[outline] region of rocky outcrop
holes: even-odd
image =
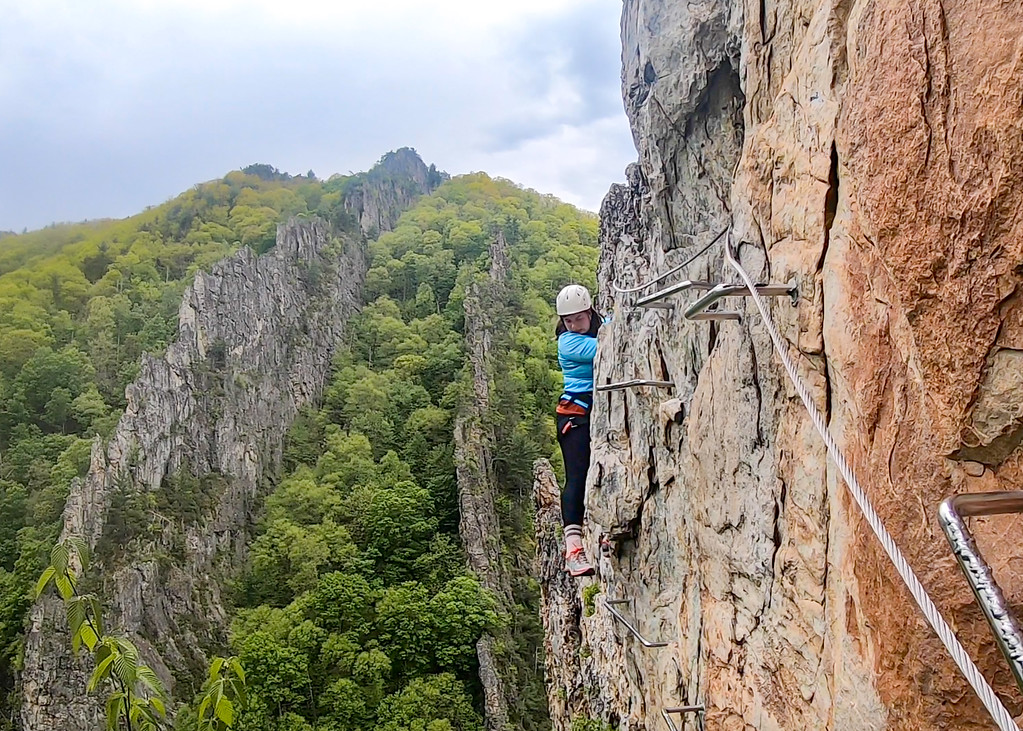
[[[431,192],[449,176],[438,171],[433,165],[427,166],[412,148],[401,148],[383,156],[376,166],[367,172],[356,176],[345,192],[345,210],[356,218],[361,229],[372,237],[393,229],[399,217],[419,196]]]
[[[572,716],[600,717],[623,729],[654,728],[664,707],[705,703],[707,729],[982,729],[992,723],[924,620],[852,503],[784,374],[757,313],[746,300],[729,301],[744,314],[742,322],[693,323],[681,315],[692,295],[673,298],[671,310],[637,310],[627,289],[683,262],[728,226],[754,279],[796,283],[800,301],[774,300],[771,311],[807,383],[868,494],[930,593],[1013,714],[1023,711],[1019,695],[935,521],[938,502],[955,492],[1019,488],[1021,476],[1020,285],[1023,280],[1023,13],[1013,3],[922,0],[898,4],[845,0],[777,2],[626,0],[623,10],[623,93],[640,156],[625,185],[613,187],[602,208],[601,304],[616,316],[602,334],[596,367],[598,382],[642,377],[672,380],[672,392],[638,389],[601,395],[595,405],[587,535],[590,551],[605,534],[616,549],[601,560],[592,617],[578,586],[551,590],[546,605],[550,647],[581,648],[575,657],[556,656],[549,681],[555,728],[566,728]],[[981,547],[1013,602],[1021,600],[1016,518],[975,521]],[[736,281],[717,244],[675,278]],[[645,650],[608,612],[600,597],[623,598],[641,633],[670,646]],[[674,719],[695,728],[692,714]]]
[[[506,614],[514,605],[510,580],[503,562],[500,523],[497,511],[498,481],[494,466],[492,451],[496,441],[490,410],[493,366],[491,359],[495,327],[493,317],[506,298],[510,265],[505,237],[499,232],[490,246],[491,267],[487,280],[469,285],[464,301],[466,350],[472,378],[471,398],[455,420],[454,433],[460,517],[459,531],[470,569],[497,600],[499,613]],[[498,656],[496,637],[488,635],[480,639],[477,646],[481,682],[484,692],[485,718],[488,731],[504,731],[509,722],[509,690],[507,662]]]
[[[244,563],[250,528],[281,462],[284,437],[300,407],[318,399],[346,324],[359,307],[366,268],[365,237],[393,227],[402,212],[446,177],[406,148],[387,155],[344,196],[345,209],[361,224],[356,230],[338,230],[317,219],[294,219],[278,228],[275,248],[261,257],[244,247],[206,273],[199,273],[185,294],[179,311],[178,340],[161,356],[144,355],[138,379],[126,389],[127,408],[108,444],[95,443],[88,477],[73,484],[64,513],[64,535],[83,536],[98,554],[106,622],[131,637],[177,699],[191,700],[204,673],[208,654],[226,646],[226,616],[222,586]],[[21,722],[24,731],[83,731],[98,727],[98,699],[85,695],[86,666],[72,658],[61,604],[45,598],[33,607],[25,652]]]
[[[88,477],[74,485],[64,515],[64,534],[82,536],[99,551],[104,579],[104,605],[108,624],[127,632],[172,690],[189,700],[196,687],[177,687],[205,664],[204,651],[224,643],[225,614],[221,583],[242,560],[254,510],[280,460],[284,434],[300,407],[318,396],[345,323],[356,310],[366,264],[362,242],[335,238],[322,221],[293,221],[279,228],[276,247],[260,258],[246,247],[196,279],[185,295],[179,312],[179,338],[162,357],[144,356],[139,379],[126,390],[127,409],[108,445],[95,444]],[[96,729],[99,710],[95,698],[86,696],[84,668],[72,658],[60,603],[42,600],[33,610],[25,657],[23,723],[25,731]],[[143,525],[126,525],[115,501],[152,493],[161,507],[146,513]],[[128,535],[127,545],[110,541]],[[186,481],[194,490],[181,492]]]
[[[587,662],[588,648],[582,641],[581,624],[583,617],[592,615],[596,597],[593,593],[599,585],[593,579],[581,579],[580,583],[589,597],[587,612],[584,616],[582,595],[571,578],[565,573],[563,548],[563,523],[561,514],[559,485],[549,462],[541,458],[534,466],[534,497],[536,516],[534,524],[537,555],[535,571],[541,590],[542,617],[544,628],[545,677],[549,691],[548,700],[554,729],[568,729],[575,719],[607,718],[599,693],[599,685],[593,682],[601,672],[595,663]]]

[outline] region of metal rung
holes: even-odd
[[[695,316],[706,311],[714,304],[725,297],[732,296],[749,296],[750,292],[744,284],[719,284],[709,291],[690,306],[685,313],[686,318],[692,320],[699,319]],[[787,295],[794,298],[797,290],[794,285],[785,285],[768,284],[764,285],[755,285],[758,293],[763,296],[778,296]],[[732,317],[705,318],[706,319],[736,319]]]
[[[691,289],[700,290],[711,290],[715,286],[710,282],[686,280],[655,292],[641,298],[634,303],[636,307],[669,309],[673,306],[659,301],[674,295]]]
[[[596,390],[600,392],[616,390],[620,390],[633,387],[646,386],[661,388],[674,388],[674,383],[670,381],[635,379],[626,381],[596,386]]]
[[[662,709],[661,714],[671,731],[680,731],[671,718],[669,714],[674,714],[697,713],[697,722],[698,728],[702,731],[704,726],[703,719],[705,708],[703,704],[692,705],[668,708]]]
[[[695,314],[686,318],[692,321],[716,321],[733,320],[738,321],[742,319],[741,313],[733,311],[715,310],[708,311]]]
[[[605,599],[605,606],[615,619],[621,622],[630,632],[645,648],[658,648],[668,646],[669,642],[653,642],[648,640],[641,635],[638,629],[625,618],[614,606],[624,604],[630,604],[632,600],[628,599],[612,600]]]
[[[626,288],[611,284],[611,290],[616,294],[624,294],[637,292],[660,282],[689,265],[704,253],[727,233],[729,229],[725,228],[719,233],[707,244],[694,254],[681,263],[647,281],[635,286]]]
[[[973,536],[963,519],[967,517],[1015,513],[1023,513],[1023,490],[992,493],[970,493],[953,496],[943,501],[939,509],[939,521],[955,556],[990,626],[995,639],[1007,662],[1022,693],[1023,691],[1023,637],[1019,625],[994,577],[991,569],[980,554]]]

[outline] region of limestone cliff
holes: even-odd
[[[88,477],[74,484],[64,512],[64,534],[82,536],[97,550],[107,625],[127,633],[178,699],[191,700],[210,651],[220,652],[226,643],[225,581],[243,565],[247,541],[259,505],[280,465],[284,436],[301,406],[318,398],[347,321],[358,309],[366,266],[365,229],[343,232],[317,219],[291,221],[278,228],[276,246],[262,257],[245,248],[198,276],[186,292],[179,310],[178,338],[161,357],[145,355],[138,379],[127,389],[125,412],[108,444],[95,443]],[[86,668],[72,657],[60,603],[43,599],[33,608],[25,655],[22,716],[23,731],[90,731],[98,726],[98,698],[85,694]],[[390,228],[401,209],[429,190],[426,166],[413,154],[415,161],[404,159],[402,170],[387,170],[385,191],[363,180],[360,195],[374,202],[372,228]],[[141,524],[132,524],[130,505],[146,504]],[[367,212],[358,202],[352,212],[358,220]],[[416,173],[409,181],[401,177],[408,169]]]
[[[495,326],[494,315],[506,299],[510,265],[505,237],[499,231],[490,247],[491,266],[487,280],[469,285],[464,301],[466,350],[472,377],[472,393],[455,421],[454,436],[460,514],[459,531],[467,555],[469,567],[498,602],[498,611],[505,615],[514,605],[509,577],[503,564],[500,525],[497,507],[499,488],[493,460],[493,449],[496,441],[490,408],[493,373],[492,352]],[[496,638],[488,634],[477,642],[477,651],[488,731],[504,731],[509,721],[509,696],[510,686],[508,669],[498,656]]]
[[[145,356],[138,380],[127,391],[127,409],[108,445],[95,444],[88,478],[73,485],[64,516],[64,534],[81,536],[98,549],[106,578],[104,596],[108,624],[128,632],[170,686],[188,677],[188,670],[203,665],[203,650],[223,642],[225,614],[219,581],[244,554],[247,532],[265,480],[279,464],[283,438],[299,407],[319,393],[335,345],[349,316],[355,311],[365,263],[361,242],[333,240],[323,222],[292,222],[279,228],[276,248],[260,258],[245,248],[196,280],[186,293],[179,312],[179,338],[162,357]],[[41,601],[34,610],[25,652],[23,729],[94,729],[98,712],[95,698],[86,696],[84,668],[73,660],[63,623],[63,607],[56,601]],[[130,544],[103,546],[104,535],[121,516],[110,511],[112,501],[121,493],[170,491],[183,474],[197,478],[213,509],[193,521],[160,513],[158,523],[134,532]]]
[[[345,210],[356,218],[361,229],[371,236],[393,229],[399,216],[419,196],[434,189],[448,176],[432,166],[427,167],[412,148],[402,148],[383,156],[377,165],[369,171],[356,176],[346,191]]]
[[[784,375],[757,312],[745,299],[728,302],[744,314],[741,322],[693,323],[681,314],[693,295],[672,298],[673,310],[637,310],[634,293],[620,293],[686,260],[728,227],[753,278],[797,284],[800,301],[773,300],[772,315],[867,493],[936,602],[1014,715],[1023,711],[1020,697],[938,527],[935,513],[942,498],[960,491],[1017,489],[1023,476],[1020,361],[1023,333],[1023,7],[1019,2],[931,0],[891,3],[850,0],[702,1],[626,0],[623,7],[623,94],[640,157],[624,186],[613,186],[602,208],[601,304],[615,319],[602,333],[596,366],[598,383],[645,377],[673,381],[673,391],[643,388],[600,395],[595,406],[586,542],[593,553],[602,534],[613,540],[590,589],[555,580],[557,541],[539,541],[551,580],[546,589],[550,699],[556,728],[567,728],[572,716],[600,717],[620,729],[663,728],[662,708],[703,702],[707,729],[987,729],[992,723],[925,622],[852,503]],[[1018,519],[976,521],[980,544],[1012,602],[1020,601]],[[675,278],[737,281],[717,243]],[[641,633],[670,646],[646,650],[612,619],[604,598],[625,598]],[[672,715],[679,727],[696,728],[694,715]]]

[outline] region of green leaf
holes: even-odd
[[[151,728],[155,729],[159,721],[154,713],[151,701],[151,699],[137,696],[131,699],[131,705],[129,713],[129,717],[135,727],[139,729]]]
[[[100,637],[100,643],[95,652],[94,660],[97,664],[113,653],[112,652],[111,648],[112,644],[112,640],[108,637]]]
[[[109,669],[118,656],[112,653],[105,657],[98,663],[91,676],[88,682],[87,691],[92,693],[109,675]]]
[[[245,682],[245,673],[239,657],[232,657],[229,661],[231,671],[238,677],[243,685]]]
[[[106,704],[106,709],[107,731],[118,731],[119,723],[124,711],[124,694],[120,692],[115,692],[108,700]]]
[[[229,727],[233,726],[234,712],[233,705],[229,698],[223,697],[216,703],[215,714],[217,718]]]
[[[67,619],[75,647],[75,652],[77,652],[77,648],[80,630],[86,618],[86,605],[79,596],[68,601],[65,606]]]
[[[90,564],[90,550],[88,545],[85,540],[80,537],[72,536],[67,539],[66,542],[77,558],[82,572],[84,573],[88,568]]]
[[[89,600],[88,604],[91,612],[91,622],[95,635],[100,636],[104,635],[104,628],[102,618],[102,612],[100,603],[98,597],[92,594],[88,595]]]
[[[150,705],[162,716],[166,716],[166,708],[164,702],[159,698],[149,698]]]
[[[90,624],[87,623],[82,625],[79,635],[80,640],[86,646],[89,651],[94,651],[100,639]]]
[[[58,573],[54,578],[54,582],[57,589],[62,598],[66,601],[70,600],[74,595],[75,586],[74,575],[66,570],[62,573]]]
[[[238,681],[230,683],[236,704],[241,708],[246,707],[246,687],[244,682]]]
[[[122,646],[120,651],[114,659],[113,668],[114,675],[123,683],[130,687],[134,686],[137,680],[138,659],[137,654],[131,652]]]
[[[70,550],[67,542],[62,542],[54,545],[50,555],[50,564],[58,574],[63,574],[69,569],[69,560]]]
[[[56,572],[55,568],[51,565],[44,570],[39,579],[35,587],[33,597],[34,599],[38,599],[46,588],[49,583],[55,576]]]
[[[141,683],[150,690],[159,699],[165,698],[167,694],[162,682],[158,675],[147,665],[139,664],[137,668],[137,676]]]
[[[212,706],[212,713],[215,717],[217,707],[224,696],[223,689],[223,683],[219,682],[211,688],[210,695]]]
[[[198,717],[200,722],[204,719],[206,714],[209,709],[212,700],[211,696],[208,694],[203,697],[198,710]]]

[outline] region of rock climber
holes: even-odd
[[[590,457],[590,440],[589,417],[594,393],[593,362],[597,347],[597,333],[602,323],[602,318],[593,307],[591,295],[585,286],[573,284],[563,288],[556,298],[556,309],[560,319],[557,326],[558,358],[564,381],[563,391],[556,410],[558,438],[565,464],[566,480],[561,497],[561,504],[564,527],[566,571],[572,576],[592,575],[594,570],[585,553],[582,540],[585,487]]]

